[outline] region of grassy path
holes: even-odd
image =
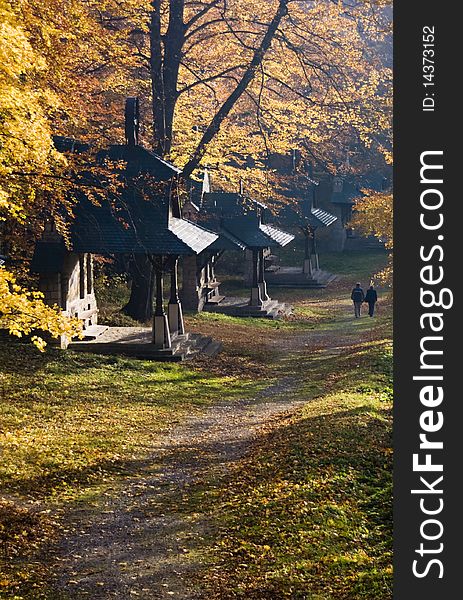
[[[189,318],[189,326],[224,340],[225,352],[214,360],[202,359],[190,366],[169,366],[118,359],[73,356],[38,358],[31,367],[27,356],[23,371],[6,378],[8,402],[1,406],[6,429],[6,460],[0,475],[11,491],[0,503],[0,529],[12,560],[6,567],[0,559],[0,598],[61,600],[96,599],[228,598],[333,600],[390,599],[390,410],[391,394],[390,305],[383,301],[378,318],[354,320],[347,294],[352,278],[371,275],[371,264],[359,266],[327,290],[313,294],[287,291],[287,297],[296,307],[295,317],[287,321],[238,320],[207,314]],[[20,383],[27,368],[30,373],[27,403]],[[4,530],[13,515],[17,527]]]

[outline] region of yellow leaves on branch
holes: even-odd
[[[362,235],[367,236],[372,235],[384,242],[387,249],[391,250],[388,267],[378,274],[378,278],[383,282],[389,285],[392,285],[393,267],[392,259],[393,239],[393,197],[391,193],[377,192],[370,190],[362,190],[366,196],[356,201],[354,208],[355,212],[349,225]]]
[[[355,203],[354,209],[355,213],[349,225],[365,236],[372,235],[385,242],[386,248],[393,249],[393,198],[391,193],[377,192],[370,190],[362,190],[366,195]]]
[[[86,135],[101,138],[106,131],[120,136],[120,128],[114,125],[114,114],[118,115],[128,88],[127,72],[132,64],[125,56],[129,54],[122,42],[128,33],[106,24],[103,12],[109,2],[84,2],[80,0],[23,0],[19,2],[0,0],[0,219],[9,218],[24,223],[40,213],[53,211],[49,199],[53,197],[53,208],[64,202],[64,185],[69,165],[64,155],[55,149],[51,134],[61,134],[85,139]]]
[[[81,334],[82,326],[79,320],[66,317],[57,306],[51,307],[43,303],[43,296],[40,292],[28,291],[17,284],[14,276],[4,268],[0,266],[0,329],[8,330],[9,334],[19,337],[32,334],[31,341],[40,351],[44,350],[46,343],[42,337],[35,334],[36,329],[47,332],[54,338],[64,335],[70,339]]]

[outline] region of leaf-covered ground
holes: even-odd
[[[187,317],[189,327],[223,340],[224,352],[215,359],[203,358],[186,365],[163,365],[142,361],[52,351],[43,356],[23,345],[0,344],[0,441],[3,453],[0,468],[0,543],[0,598],[32,599],[117,598],[303,598],[309,600],[391,599],[391,307],[387,292],[382,292],[377,318],[354,320],[349,294],[356,279],[366,281],[386,261],[383,253],[329,258],[341,276],[325,291],[280,290],[273,295],[293,303],[296,314],[282,323],[205,314]],[[117,552],[125,545],[135,548],[123,559]]]
[[[305,397],[310,400],[302,409],[275,422],[263,433],[251,456],[240,463],[223,489],[211,492],[209,497],[217,528],[212,557],[213,566],[205,576],[211,598],[243,598],[256,599],[289,598],[335,600],[373,599],[384,600],[391,598],[391,542],[392,526],[391,503],[391,354],[388,340],[383,340],[350,346],[331,354],[327,349],[306,360],[300,359],[298,366],[307,369]]]

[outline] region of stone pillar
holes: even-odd
[[[153,343],[157,349],[166,349],[171,348],[171,338],[169,328],[168,318],[164,310],[163,285],[163,276],[161,264],[156,265],[156,302],[153,320]]]
[[[315,269],[318,270],[320,269],[319,262],[318,249],[317,251],[316,239],[315,234],[316,236],[316,230],[314,230],[313,235],[313,252],[315,265]]]
[[[177,267],[178,259],[176,257],[171,272],[171,286],[170,297],[168,305],[168,316],[169,328],[171,336],[184,334],[184,326],[182,309],[178,294],[178,286]]]
[[[216,259],[214,254],[211,254],[210,260],[210,264],[211,276],[212,281],[216,282],[215,265],[215,263]]]
[[[218,256],[214,254],[210,254],[210,273],[211,281],[215,284],[217,284],[217,279],[215,271],[216,257]],[[218,287],[214,287],[214,288],[211,294],[212,298],[213,298],[220,295]]]
[[[304,257],[303,266],[303,273],[309,277],[311,277],[313,273],[313,269],[312,262],[310,245],[311,243],[310,236],[308,232],[304,230],[305,253]]]
[[[198,283],[198,276],[197,271],[198,269],[196,256],[184,256],[182,259],[182,283],[181,298],[183,307],[189,310],[197,311],[199,312],[202,308],[200,300],[200,291],[201,287]]]
[[[252,279],[251,296],[249,304],[252,306],[262,306],[263,304],[261,292],[261,288],[259,287],[258,274],[258,257],[259,251],[256,249],[252,249]]]
[[[267,285],[265,281],[265,268],[264,249],[260,249],[258,257],[259,261],[258,278],[258,286],[261,293],[261,297],[263,302],[270,300],[267,291]]]
[[[253,251],[249,249],[245,249],[245,264],[244,281],[246,285],[252,285],[253,275]]]

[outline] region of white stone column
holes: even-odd
[[[261,297],[263,302],[270,300],[270,298],[267,292],[267,285],[265,279],[265,266],[264,249],[260,249],[258,256],[258,286],[261,293]]]
[[[252,253],[252,279],[251,296],[249,304],[252,306],[257,306],[261,307],[263,304],[261,289],[259,286],[258,277],[258,250],[253,248]]]
[[[156,348],[161,349],[167,349],[171,348],[171,339],[167,314],[165,313],[163,303],[163,276],[161,262],[160,260],[159,263],[156,267],[156,304],[153,319],[153,343]]]
[[[184,327],[183,314],[180,300],[178,294],[178,285],[177,268],[178,258],[175,258],[174,264],[171,270],[171,286],[170,297],[168,305],[168,316],[169,328],[171,336],[184,334]]]

